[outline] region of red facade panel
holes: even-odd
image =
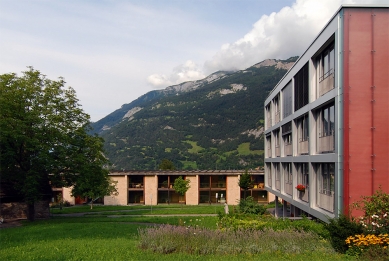
[[[350,203],[360,200],[362,195],[371,195],[380,185],[384,190],[389,192],[389,148],[388,141],[389,133],[388,129],[389,115],[389,84],[388,80],[389,68],[388,64],[389,28],[388,9],[346,9],[344,13],[344,100],[344,178],[344,202],[345,212]]]

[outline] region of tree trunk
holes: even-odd
[[[35,219],[35,204],[33,203],[27,203],[27,208],[28,206],[27,213],[27,217],[29,221],[34,221]]]
[[[93,209],[93,200],[91,200],[91,205],[90,203],[91,208],[89,209]]]

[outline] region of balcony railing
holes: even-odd
[[[298,144],[298,153],[299,155],[304,154],[308,154],[309,152],[309,144],[308,140],[304,140],[306,141],[300,141]]]
[[[284,151],[285,156],[292,156],[292,143],[286,143],[285,142]]]
[[[280,157],[281,155],[281,153],[280,146],[276,146],[275,149],[275,157]]]
[[[275,183],[275,187],[277,190],[281,190],[281,187],[280,180],[276,180]]]
[[[335,147],[334,142],[335,141],[333,132],[331,135],[319,137],[318,152],[321,153],[329,152],[333,152]]]
[[[318,201],[317,203],[319,207],[329,211],[332,212],[334,211],[334,197],[332,193],[328,195],[329,194],[318,193]]]
[[[268,158],[272,158],[272,151],[270,145],[269,148],[267,150],[267,156]]]
[[[275,124],[279,122],[280,120],[280,111],[277,111],[275,114]]]
[[[303,201],[308,202],[309,202],[309,190],[307,186],[304,192],[298,191],[298,198]]]
[[[266,123],[267,125],[266,124],[267,128],[270,128],[272,125],[272,121],[271,117],[267,117]]]
[[[130,182],[129,184],[129,188],[134,188],[138,189],[139,188],[143,188],[144,187],[143,183]]]
[[[334,88],[334,70],[332,69],[329,71],[323,76],[319,78],[319,95],[321,96],[323,95]]]
[[[290,195],[294,194],[293,193],[293,188],[292,183],[285,182],[284,187],[285,193],[289,194]]]

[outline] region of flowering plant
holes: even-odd
[[[303,192],[305,192],[306,187],[302,184],[298,184],[296,187],[297,190]]]

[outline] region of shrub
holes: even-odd
[[[334,219],[330,219],[326,227],[328,231],[330,236],[330,240],[332,245],[335,250],[341,253],[345,253],[347,251],[348,247],[345,240],[350,236],[353,236],[357,234],[361,234],[363,232],[362,225],[356,222],[352,219],[342,214],[339,218]]]
[[[357,235],[348,237],[345,241],[349,248],[346,253],[352,256],[363,256],[368,260],[389,260],[389,254],[388,250],[389,244],[389,234],[381,234],[377,236],[373,234],[369,234],[367,235]]]
[[[373,195],[369,196],[363,196],[361,201],[354,204],[353,207],[364,212],[364,216],[360,217],[359,221],[363,226],[366,232],[367,233],[382,234],[389,233],[389,194],[384,193],[380,187]]]
[[[262,215],[266,213],[266,207],[263,205],[259,204],[256,202],[255,202],[253,197],[250,196],[245,199],[241,199],[239,202],[239,212],[247,214],[251,214]]]

